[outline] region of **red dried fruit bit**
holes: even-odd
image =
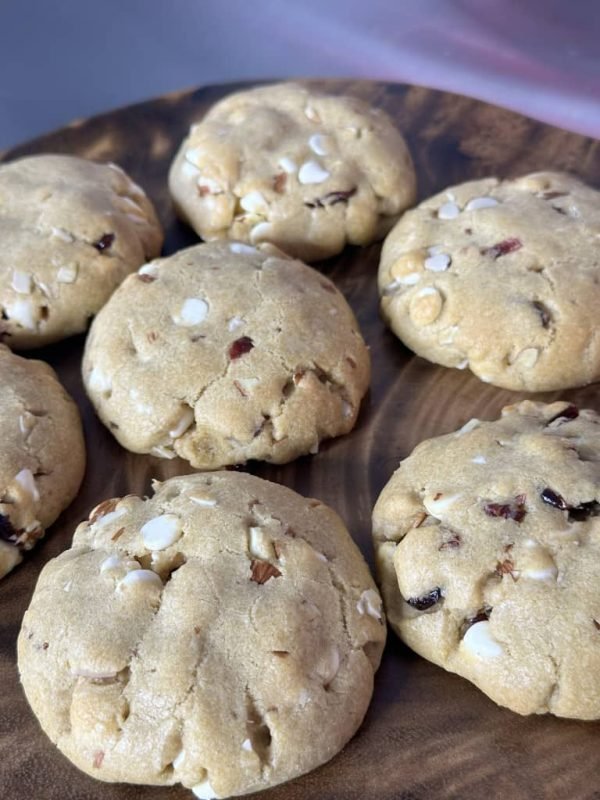
[[[451,538],[443,542],[438,548],[439,551],[453,549],[455,549],[461,546],[461,538],[459,534],[453,534]]]
[[[553,506],[561,510],[567,510],[570,508],[562,496],[548,487],[542,490],[540,495],[543,502]]]
[[[509,559],[505,559],[501,562],[499,561],[496,566],[495,571],[499,576],[510,574],[514,581],[516,580],[514,572],[514,562]]]
[[[104,757],[105,753],[102,751],[97,751],[94,753],[93,762],[93,767],[97,769],[101,767]]]
[[[136,278],[142,282],[147,283],[153,282],[156,280],[156,276],[152,275],[148,273],[136,273]]]
[[[488,503],[484,506],[484,510],[487,515],[493,517],[499,517],[513,520],[518,523],[521,523],[527,512],[525,506],[526,495],[519,495],[515,497],[514,503],[500,504],[502,503]]]
[[[579,410],[576,406],[571,404],[547,421],[546,425],[549,425],[554,422],[560,420],[565,420],[566,421],[576,419],[579,415]]]
[[[18,539],[18,534],[7,515],[0,514],[0,539],[12,544],[16,544]]]
[[[585,521],[591,516],[596,516],[600,515],[600,502],[593,500],[588,502],[583,503],[576,507],[568,507],[568,517],[569,521]]]
[[[106,233],[97,241],[92,244],[101,253],[110,248],[115,240],[115,233]]]
[[[89,517],[89,522],[93,523],[105,515],[115,510],[116,506],[121,498],[111,498],[102,502],[93,509]]]
[[[543,328],[547,329],[552,319],[552,315],[547,307],[542,303],[538,301],[533,301],[532,305],[539,315]]]
[[[251,560],[251,580],[261,585],[265,584],[270,578],[275,578],[280,577],[282,573],[273,565],[268,562],[255,559]]]
[[[212,193],[210,189],[207,185],[200,185],[200,183],[197,187],[197,192],[200,197],[203,197]]]
[[[495,258],[497,258],[518,250],[523,246],[521,241],[517,238],[509,238],[493,245],[492,247],[486,248],[483,252],[484,254],[488,254]]]
[[[478,610],[475,615],[465,618],[461,627],[461,636],[463,636],[469,628],[478,623],[489,619],[493,608],[489,606],[485,606]]]
[[[273,182],[273,188],[275,192],[279,193],[283,193],[284,191],[287,180],[287,173],[279,173],[274,177]]]
[[[247,353],[254,348],[254,342],[250,337],[244,336],[231,343],[229,350],[229,356],[232,361]]]
[[[328,292],[332,294],[337,294],[337,290],[335,288],[331,283],[323,281],[321,281],[320,284],[324,290],[325,289]]]
[[[312,201],[308,201],[304,203],[305,206],[311,208],[323,208],[327,206],[332,206],[338,203],[347,203],[350,198],[355,194],[358,188],[354,187],[351,189],[346,191],[342,190],[333,191],[328,193],[321,198],[317,198]]]
[[[427,610],[439,602],[443,597],[441,587],[436,587],[425,595],[419,597],[409,598],[407,599],[407,603],[412,607],[419,611]]]

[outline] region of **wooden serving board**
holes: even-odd
[[[390,633],[370,709],[362,728],[339,756],[314,772],[259,796],[277,800],[350,800],[356,798],[431,800],[438,798],[600,798],[599,725],[546,717],[523,718],[497,706],[468,682],[415,656]],[[354,433],[323,445],[320,453],[283,466],[250,463],[250,471],[327,502],[339,512],[371,565],[370,513],[377,496],[399,462],[420,440],[453,430],[472,417],[495,419],[503,405],[527,396],[491,387],[466,372],[436,367],[415,356],[387,331],[378,315],[376,276],[380,245],[363,249],[349,248],[341,255],[317,266],[339,286],[354,309],[372,354],[373,379]],[[50,362],[81,408],[88,447],[88,466],[81,492],[25,563],[0,583],[0,797],[4,800],[178,800],[192,797],[183,787],[156,788],[100,783],[81,773],[60,754],[41,731],[26,702],[18,680],[15,645],[22,617],[43,564],[69,546],[74,528],[100,500],[130,492],[147,493],[151,480],[191,471],[186,463],[130,454],[121,448],[96,418],[83,392],[79,369],[84,337],[77,337],[32,354]],[[600,143],[471,99],[417,87],[381,83],[334,80],[310,82],[319,90],[354,94],[388,111],[406,136],[416,165],[420,199],[452,184],[489,175],[513,176],[545,168],[569,170],[600,189]],[[247,87],[246,83],[212,87],[171,95],[83,121],[4,153],[5,160],[40,152],[59,152],[118,162],[146,189],[156,205],[166,232],[165,255],[197,241],[195,235],[175,218],[165,182],[170,161],[189,126],[223,95]],[[600,411],[599,385],[537,396],[547,400],[562,398]]]

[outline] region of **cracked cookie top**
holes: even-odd
[[[83,365],[84,383],[101,419],[125,448],[168,458],[179,455],[198,468],[211,469],[256,458],[281,463],[317,449],[322,439],[351,431],[369,380],[369,355],[351,310],[331,281],[304,264],[239,243],[200,244],[144,266],[136,274],[128,277],[93,322],[86,346]]]
[[[295,257],[308,261],[330,257],[340,252],[346,244],[365,245],[384,235],[403,210],[415,202],[415,172],[404,139],[386,114],[353,97],[320,95],[296,84],[279,84],[234,94],[217,103],[200,122],[192,126],[171,167],[168,185],[179,212],[203,239],[229,238],[252,243],[271,242]]]
[[[154,486],[154,496],[143,500],[133,495],[102,502],[76,530],[72,547],[45,566],[24,619],[18,646],[21,678],[27,697],[45,732],[79,768],[99,779],[168,785],[181,782],[202,798],[223,797],[264,789],[312,769],[335,755],[355,732],[367,709],[386,634],[380,598],[364,561],[337,514],[318,501],[306,499],[284,487],[242,473],[220,472],[178,477]]]
[[[597,255],[600,232],[600,193],[568,175],[542,171],[511,180],[484,179],[455,186],[431,198],[403,216],[384,242],[379,272],[382,313],[395,334],[417,354],[447,367],[468,368],[481,380],[512,390],[547,391],[586,384],[600,379],[600,340],[596,309],[600,303],[600,262]]]
[[[76,495],[83,476],[85,464],[85,449],[80,418],[76,405],[60,384],[55,373],[45,362],[22,358],[12,353],[7,347],[0,345],[0,373],[2,384],[0,406],[0,579],[21,561],[23,551],[29,550]]]
[[[119,283],[146,260],[158,256],[162,245],[162,231],[152,205],[143,191],[117,165],[96,163],[72,156],[58,155],[40,155],[25,158],[0,166],[0,235],[2,242],[0,253],[0,333],[6,344],[16,349],[37,347],[85,330],[90,319],[102,306]]]
[[[504,408],[501,419],[491,422],[470,421],[457,432],[423,442],[404,460],[381,494],[374,509],[373,524],[378,569],[389,622],[407,644],[426,658],[472,681],[498,703],[522,714],[550,712],[559,716],[588,719],[600,717],[600,416],[561,401],[548,405],[527,401]]]

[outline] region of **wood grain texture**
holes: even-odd
[[[543,717],[523,718],[498,707],[467,682],[416,657],[390,633],[370,710],[360,731],[339,756],[315,772],[263,794],[274,800],[351,800],[358,798],[429,800],[436,798],[600,798],[600,763],[597,757],[599,725]],[[249,464],[250,471],[322,500],[338,510],[371,565],[370,514],[376,497],[398,463],[421,439],[451,431],[472,417],[494,418],[505,404],[527,396],[484,385],[469,373],[437,367],[411,355],[384,327],[377,313],[376,275],[379,245],[365,249],[349,248],[340,256],[317,266],[338,284],[356,312],[373,357],[373,381],[354,433],[324,445],[319,454],[282,466]],[[186,464],[126,453],[96,419],[83,391],[79,373],[83,336],[31,354],[49,360],[81,407],[88,446],[88,467],[81,493],[24,565],[0,583],[0,796],[6,800],[109,800],[190,798],[188,790],[103,784],[80,773],[49,743],[29,709],[18,682],[15,647],[20,622],[43,564],[69,546],[74,527],[100,499],[132,492],[148,492],[151,478],[190,472]],[[420,88],[369,82],[323,81],[310,83],[330,92],[354,94],[389,111],[405,134],[416,164],[421,199],[453,183],[490,175],[514,176],[536,169],[566,169],[600,188],[600,143],[470,99]],[[120,163],[150,194],[166,227],[166,254],[196,242],[195,235],[175,219],[166,188],[167,166],[189,125],[225,94],[244,87],[240,84],[205,88],[162,98],[81,122],[5,153],[5,159],[41,152],[61,152]],[[598,385],[561,393],[565,399],[600,410]],[[537,396],[556,400],[558,392]]]

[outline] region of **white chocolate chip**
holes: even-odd
[[[183,748],[173,760],[172,763],[173,768],[176,770],[180,768],[185,760],[186,754]]]
[[[192,789],[193,794],[200,800],[216,800],[219,796],[215,792],[207,777],[207,779],[195,785]]]
[[[242,378],[237,380],[237,384],[241,387],[241,389],[250,393],[255,388],[260,384],[260,380],[255,377],[250,377],[248,378]]]
[[[267,222],[260,222],[252,227],[250,231],[250,238],[253,243],[263,239],[271,235],[273,230],[273,226]]]
[[[518,353],[514,359],[509,363],[514,364],[518,364],[519,368],[529,369],[534,367],[538,359],[539,353],[538,348],[526,348]]]
[[[238,254],[255,254],[258,252],[256,248],[250,245],[245,244],[240,242],[232,242],[229,246],[231,252]]]
[[[267,561],[275,557],[275,552],[271,538],[263,528],[257,526],[253,526],[248,528],[248,550],[251,556],[255,558]]]
[[[107,557],[100,565],[100,573],[109,577],[121,578],[130,571],[142,569],[138,561],[130,559],[124,559],[117,555],[112,555]]]
[[[310,694],[306,689],[302,689],[299,693],[297,697],[297,702],[300,708],[304,708],[311,700]]]
[[[150,520],[143,525],[140,531],[145,547],[150,550],[162,550],[167,548],[173,544],[181,537],[183,532],[181,521],[176,515],[170,514],[163,514]]]
[[[19,416],[19,429],[23,436],[27,436],[36,425],[36,418],[32,413],[26,412]]]
[[[308,143],[311,150],[317,155],[324,156],[328,154],[331,143],[331,137],[323,134],[316,133],[311,136]]]
[[[304,163],[300,168],[298,175],[298,179],[301,184],[315,184],[322,183],[330,177],[330,173],[321,166],[318,162],[312,160]]]
[[[77,277],[78,271],[77,265],[73,264],[67,264],[62,266],[58,269],[57,276],[57,281],[60,283],[70,284],[75,282]]]
[[[280,158],[278,162],[278,166],[282,169],[288,174],[295,174],[298,169],[296,162],[290,158],[285,156]]]
[[[34,306],[30,299],[18,298],[13,301],[5,304],[5,309],[7,317],[17,323],[22,327],[31,330],[36,330],[36,318]]]
[[[144,265],[138,269],[137,274],[144,275],[148,275],[157,279],[159,270],[158,266],[155,262],[151,262]]]
[[[243,326],[245,321],[241,318],[237,317],[231,317],[227,322],[228,331],[232,332]]]
[[[159,576],[154,572],[150,570],[140,569],[129,571],[122,580],[118,584],[120,588],[134,588],[137,586],[147,586],[162,591],[163,585]]]
[[[209,307],[208,303],[203,298],[187,298],[184,302],[177,315],[173,318],[175,323],[184,326],[194,326],[202,323],[205,319],[208,313]]]
[[[454,202],[450,201],[445,203],[439,208],[437,216],[441,219],[446,220],[454,219],[460,215],[460,209]]]
[[[314,552],[316,557],[321,561],[325,563],[328,563],[329,559],[322,553],[316,550]]]
[[[504,651],[501,646],[491,633],[491,627],[489,621],[485,620],[476,623],[469,627],[464,636],[461,645],[472,656],[482,659],[495,658],[503,655]]]
[[[88,387],[91,391],[103,394],[108,394],[112,388],[112,381],[110,377],[101,371],[98,367],[94,367],[88,375]]]
[[[185,151],[184,155],[184,159],[192,165],[197,166],[200,162],[202,154],[201,148],[190,148]]]
[[[169,432],[169,436],[173,439],[177,439],[187,431],[194,421],[194,410],[190,407],[186,407],[183,411],[177,423]]]
[[[554,581],[557,579],[558,571],[557,567],[550,553],[536,541],[532,539],[527,539],[523,542],[524,546],[524,550],[519,559],[519,567],[520,577],[541,581]]]
[[[116,520],[126,515],[127,512],[125,508],[119,508],[103,515],[96,520],[94,524],[96,528],[101,528],[107,525],[112,523]],[[92,510],[90,516],[93,517],[99,506],[98,506]]]
[[[339,669],[340,663],[340,658],[338,649],[334,645],[320,659],[316,667],[316,672],[318,676],[323,682],[324,685],[328,685],[336,675]]]
[[[473,198],[466,204],[465,209],[467,211],[472,211],[492,207],[498,205],[498,201],[491,197],[479,197]]]
[[[381,620],[382,618],[381,610],[382,606],[381,599],[378,593],[374,589],[369,589],[362,592],[356,607],[360,615],[368,615],[377,620]]]
[[[200,171],[198,167],[191,163],[186,159],[181,166],[181,172],[183,176],[189,179],[195,180],[199,177]]]
[[[455,432],[455,436],[459,437],[472,431],[480,426],[480,420],[476,418],[472,418],[467,422],[458,430]]]
[[[199,490],[191,494],[188,495],[189,500],[195,504],[202,507],[215,507],[217,504],[217,500],[211,495],[207,492],[203,492]]]
[[[442,519],[442,515],[444,515],[456,501],[460,499],[461,495],[459,494],[445,494],[438,492],[433,495],[426,496],[423,500],[423,504],[428,514],[438,519]]]
[[[415,294],[412,298],[409,307],[409,314],[413,323],[419,327],[424,327],[434,322],[440,316],[443,305],[443,299],[441,294],[435,287],[424,287]]]
[[[12,274],[11,286],[15,292],[22,294],[31,294],[33,286],[32,285],[32,279],[30,274],[19,270],[14,270]]]
[[[468,368],[469,364],[469,360],[468,359],[464,359],[457,363],[456,368],[460,370],[464,370]]]
[[[83,668],[71,668],[70,674],[75,677],[81,677],[92,680],[104,680],[116,678],[117,672],[113,671],[101,671]]]
[[[472,463],[477,464],[485,464],[487,463],[487,459],[482,455],[477,455],[471,459]]]
[[[311,121],[316,122],[320,122],[321,120],[319,115],[313,107],[307,105],[304,110],[305,116]]]
[[[160,458],[173,459],[177,456],[174,450],[167,445],[156,445],[151,448],[150,454]]]
[[[65,242],[71,243],[75,240],[72,234],[60,227],[51,227],[51,236],[59,239]]]
[[[254,751],[253,750],[252,744],[250,739],[248,738],[243,741],[241,746],[243,750],[250,752]]]
[[[342,414],[344,418],[349,418],[353,416],[354,410],[353,406],[347,401],[342,401]]]
[[[36,485],[34,477],[30,469],[24,468],[15,476],[15,480],[25,492],[31,496],[34,502],[38,502],[40,498],[39,492]]]
[[[266,215],[268,211],[268,205],[264,197],[261,192],[254,190],[243,196],[240,200],[240,205],[244,210],[254,214],[259,214]]]
[[[428,257],[424,260],[424,267],[429,270],[435,272],[441,272],[447,270],[452,262],[451,258],[448,254],[441,252],[434,252],[434,248],[430,248]]]

